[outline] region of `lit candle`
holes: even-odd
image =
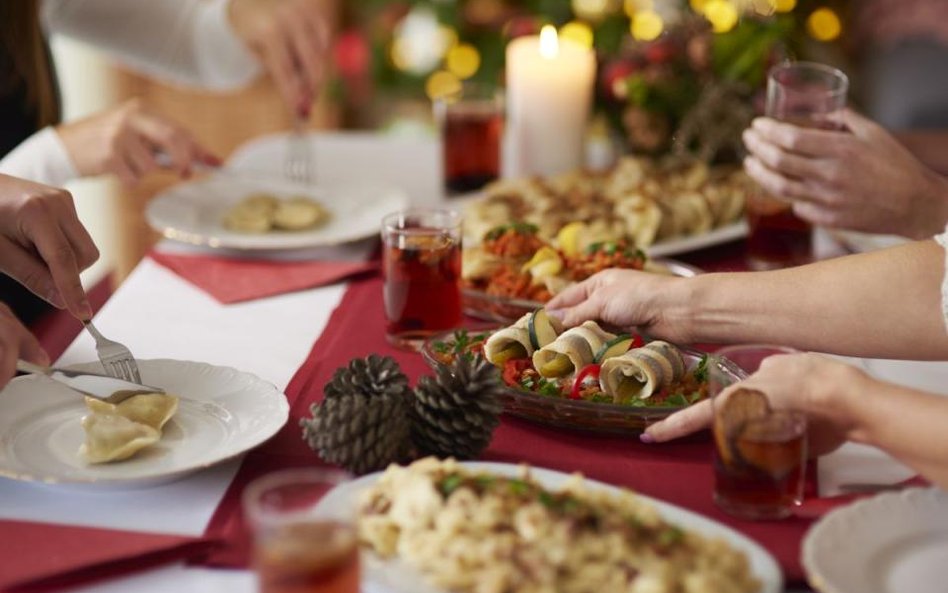
[[[591,103],[596,64],[593,50],[571,41],[558,39],[555,28],[547,24],[538,36],[519,37],[509,43],[506,52],[507,116],[512,152],[509,173],[513,175],[537,174],[542,175],[554,175],[581,167],[584,162],[584,139]]]

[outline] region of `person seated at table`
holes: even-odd
[[[750,153],[744,163],[747,173],[770,194],[793,202],[793,210],[800,217],[820,226],[878,233],[896,234],[915,239],[928,238],[944,229],[948,219],[948,180],[923,165],[892,135],[876,123],[847,109],[842,116],[847,131],[837,131],[806,128],[768,118],[757,118],[744,133],[744,143]],[[948,137],[943,144],[948,148]]]
[[[73,178],[110,173],[131,184],[163,163],[186,177],[196,164],[220,164],[217,158],[195,141],[188,131],[133,101],[80,121],[59,124],[59,101],[52,64],[42,28],[94,44],[119,61],[145,73],[171,81],[218,91],[240,87],[258,76],[262,65],[270,73],[291,111],[305,117],[324,77],[324,59],[328,46],[328,33],[320,0],[33,0],[0,3],[0,172],[59,187]],[[22,321],[30,322],[46,311],[45,304],[21,291],[18,285],[0,274],[0,297],[13,307]]]
[[[548,303],[547,310],[570,327],[590,319],[678,343],[778,343],[802,349],[860,357],[948,360],[948,264],[945,253],[948,243],[948,230],[934,240],[919,241],[888,249],[833,259],[779,271],[707,274],[689,278],[678,278],[627,270],[606,270],[563,291]],[[881,447],[940,485],[948,487],[948,398],[874,380],[855,368],[814,355],[790,355],[766,360],[760,371],[746,382],[776,398],[778,405],[804,410],[811,418],[816,453],[826,453],[847,438]],[[677,413],[647,429],[642,438],[646,442],[669,440],[710,425],[710,405],[702,404]]]
[[[71,196],[67,191],[0,174],[0,271],[19,281],[35,294],[55,306],[67,309],[80,320],[92,318],[92,310],[80,281],[80,271],[87,268],[98,259],[99,253],[90,236],[79,220]],[[20,357],[47,366],[50,362],[38,342],[13,314],[6,304],[0,302],[0,388],[14,375],[16,359]]]

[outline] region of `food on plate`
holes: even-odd
[[[538,226],[526,223],[510,223],[491,229],[480,244],[465,249],[462,255],[462,281],[465,287],[482,291],[490,295],[545,302],[571,283],[581,281],[602,270],[610,268],[643,269],[646,264],[646,255],[627,240],[585,242],[579,239],[589,237],[589,230],[584,223],[576,223],[565,228],[566,233],[557,247],[538,238]]]
[[[524,465],[516,477],[466,469],[450,459],[442,461],[427,457],[406,467],[391,465],[371,487],[359,495],[357,525],[360,542],[384,558],[395,557],[421,573],[433,586],[460,593],[519,593],[553,591],[561,593],[675,591],[686,593],[711,592],[748,593],[759,591],[761,585],[753,576],[747,556],[722,539],[709,537],[665,520],[653,506],[626,490],[616,492],[589,485],[577,473],[557,489],[544,487]]]
[[[298,196],[284,199],[268,193],[256,193],[248,196],[229,209],[225,214],[223,221],[225,228],[238,232],[249,233],[264,233],[276,230],[295,231],[311,229],[325,223],[329,217],[329,213],[319,202],[306,197]]]
[[[91,413],[83,417],[82,425],[86,435],[85,441],[79,451],[80,456],[90,463],[103,463],[128,459],[142,449],[158,442],[161,437],[161,431],[177,410],[179,397],[164,393],[144,393],[132,396],[116,404],[110,403],[96,398],[86,397],[84,402]]]
[[[626,156],[611,170],[604,173],[581,171],[548,178],[533,177],[499,181],[486,187],[484,197],[468,205],[464,213],[466,237],[481,237],[489,230],[510,220],[522,221],[537,226],[539,239],[551,243],[564,228],[577,221],[585,224],[600,237],[597,241],[615,241],[629,236],[635,247],[645,249],[655,243],[681,236],[696,235],[740,220],[750,179],[738,168],[721,166],[710,167],[703,162],[671,158],[660,160]]]
[[[492,332],[470,333],[459,329],[449,339],[432,342],[428,350],[431,357],[440,364],[450,364],[459,356],[482,356],[499,368],[504,383],[513,389],[551,397],[636,407],[665,408],[685,407],[708,396],[708,356],[691,352],[687,363],[681,351],[674,345],[661,341],[644,342],[641,336],[610,333],[591,320],[566,331],[541,308],[522,317],[512,325]]]

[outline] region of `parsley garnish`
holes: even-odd
[[[706,354],[701,357],[701,359],[693,372],[694,379],[700,383],[705,383],[708,379],[708,372],[709,355]]]
[[[462,476],[455,474],[454,475],[450,475],[443,479],[440,484],[440,489],[443,495],[447,497],[462,484]]]

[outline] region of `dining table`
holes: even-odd
[[[233,523],[239,520],[239,490],[248,479],[274,468],[322,463],[302,442],[298,421],[320,396],[322,384],[349,358],[377,353],[393,355],[413,380],[427,371],[419,354],[394,350],[385,342],[379,273],[371,263],[377,246],[373,238],[348,247],[345,259],[370,264],[339,281],[226,303],[168,263],[191,257],[196,262],[230,256],[253,257],[257,266],[320,261],[326,250],[297,250],[252,256],[162,239],[97,312],[94,320],[101,333],[127,345],[137,358],[197,361],[248,372],[276,386],[289,398],[290,420],[278,435],[258,449],[169,482],[130,488],[46,483],[0,478],[0,566],[0,590],[42,591],[173,593],[225,591],[231,593],[255,591],[257,584],[244,550],[214,548],[217,541],[233,536]],[[580,469],[595,479],[619,483],[723,521],[780,555],[789,592],[810,591],[799,566],[799,542],[813,520],[798,518],[764,524],[727,519],[711,505],[709,441],[701,438],[671,445],[619,444],[614,439],[541,427],[505,416],[484,459],[526,463],[563,470]],[[439,142],[434,137],[328,131],[310,135],[317,181],[326,198],[355,179],[398,189],[415,205],[457,204],[442,194]],[[814,497],[838,495],[846,483],[897,484],[915,472],[878,450],[863,445],[849,444],[819,460],[813,479]],[[847,359],[878,377],[948,395],[948,363]],[[276,134],[251,141],[236,151],[218,174],[282,175],[286,135]],[[676,257],[709,269],[725,269],[740,257],[742,245],[739,241]],[[55,363],[65,366],[97,360],[92,337],[81,332]],[[68,559],[82,555],[89,552],[88,567]],[[40,546],[39,553],[20,553],[23,546]]]

